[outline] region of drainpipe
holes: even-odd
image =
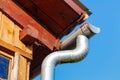
[[[86,37],[82,35],[80,35],[79,37],[78,35],[77,42],[77,47],[73,50],[59,51],[54,52],[47,56],[44,60],[42,64],[42,69],[41,73],[42,79],[40,80],[54,80],[54,69],[57,64],[59,64],[71,62],[76,62],[84,58],[85,57],[88,50],[88,41],[87,37]]]
[[[54,80],[54,69],[57,64],[69,63],[76,62],[80,61],[80,60],[84,59],[88,51],[88,38],[86,37],[90,37],[92,36],[96,33],[98,32],[94,29],[92,30],[93,29],[88,29],[88,26],[85,25],[81,27],[86,27],[80,30],[79,31],[77,35],[73,35],[73,34],[71,35],[75,37],[72,37],[72,40],[71,38],[67,40],[65,40],[65,42],[72,42],[70,43],[74,42],[75,38],[76,40],[76,48],[72,50],[57,51],[50,54],[45,58],[42,64],[41,73],[41,80]],[[67,48],[66,47],[67,46],[68,48],[68,45],[66,44],[64,45],[63,43],[62,45],[66,46],[64,47],[61,47],[61,49]],[[80,35],[83,33],[84,33],[84,35]],[[77,40],[76,38],[77,36]],[[64,43],[64,40],[63,42]]]

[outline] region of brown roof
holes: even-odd
[[[86,13],[87,11],[89,15],[90,14],[89,10],[77,0],[13,0],[16,2],[21,6],[25,9],[24,10],[32,16],[43,26],[51,33],[56,37],[58,38],[65,34],[65,33],[67,33],[65,32],[70,30],[70,28],[73,28],[77,23],[77,22],[81,21],[84,16],[85,11],[86,9]]]

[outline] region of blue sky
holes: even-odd
[[[93,37],[89,40],[89,52],[87,57],[82,61],[77,63],[69,64],[58,65],[55,70],[55,80],[120,80],[120,0],[80,0],[94,13],[89,17],[88,21],[92,24],[101,28],[101,32]],[[39,75],[38,77],[33,80],[40,80],[40,79]]]

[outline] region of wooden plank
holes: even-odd
[[[12,76],[13,63],[13,57],[12,55],[12,59],[9,60],[9,69],[8,80],[10,80]]]
[[[28,46],[25,47],[25,52],[30,53],[31,53],[31,56],[33,54],[32,50],[33,50],[31,45],[30,47]]]
[[[2,28],[4,27],[1,26],[2,20],[2,12],[0,10],[0,39],[2,34]]]
[[[19,67],[20,55],[20,53],[19,52],[15,52],[14,60],[14,64],[12,74],[11,80],[18,80]]]
[[[1,24],[2,12],[0,10],[0,25],[2,25]],[[1,30],[1,26],[0,26],[0,30]]]
[[[19,38],[20,34],[21,28],[16,25],[14,27],[13,42],[13,45],[17,47],[26,52],[31,53],[32,53],[32,50],[31,50],[26,46],[25,45],[23,42],[21,42]]]
[[[27,59],[22,56],[20,56],[19,65],[18,80],[27,80]]]
[[[32,59],[32,53],[30,53],[26,52],[15,46],[7,43],[4,41],[0,39],[0,49],[6,51],[10,53],[10,52],[14,54],[14,52],[21,52],[19,53],[27,58]]]
[[[90,16],[93,13],[82,3],[79,0],[71,0],[71,2],[74,2],[73,4],[75,3],[76,4],[76,6],[73,5],[74,9],[76,8],[76,12],[79,12],[77,11],[77,7],[76,6],[80,7],[88,15]],[[72,4],[68,3],[68,5],[70,5],[72,7]],[[68,0],[65,0],[67,2],[67,1],[69,2]]]
[[[30,75],[29,76],[30,73],[30,66],[31,62],[29,60],[27,63],[27,79],[25,80],[31,80],[29,79]]]
[[[74,0],[64,0],[70,7],[76,11],[76,13],[80,15],[82,13],[84,13],[84,11],[77,5],[76,4],[74,1],[76,1]],[[76,0],[77,1],[79,0]],[[79,1],[79,3],[80,3],[80,2]]]
[[[28,26],[28,27],[23,29],[20,33],[20,40],[26,44],[29,45],[33,44],[36,40],[37,42],[37,38],[39,34],[38,29],[37,31],[34,27]]]
[[[13,41],[13,45],[25,51],[25,45],[19,40],[19,36],[21,29],[22,28],[19,28],[16,24],[14,28]]]
[[[65,3],[64,0],[40,0],[42,1],[37,0],[33,0],[33,3],[38,7],[39,7],[40,10],[44,12],[44,14],[48,15],[53,21],[60,25],[60,27],[62,27],[64,29],[70,25],[74,20],[78,19],[80,15],[78,14]],[[44,21],[47,22],[47,20]],[[70,1],[72,0],[68,0]],[[79,6],[78,8],[80,8]]]
[[[37,29],[40,34],[38,37],[40,37],[37,39],[41,41],[39,42],[41,42],[49,48],[53,50],[53,48],[55,45],[56,40],[55,36],[54,36],[49,32],[42,26],[38,23],[31,17],[20,8],[11,0],[0,0],[0,10],[1,10],[8,15],[10,16],[8,17],[10,17],[16,22],[21,25],[22,28],[24,28],[28,26],[29,25]]]
[[[65,27],[61,26],[55,21],[43,12],[40,10],[37,11],[37,16],[41,21],[41,23],[43,23],[47,29],[51,32],[57,37],[64,31]],[[34,14],[36,14],[35,12]],[[47,21],[46,22],[46,20],[47,20]]]
[[[1,39],[4,41],[10,43],[8,44],[12,44],[13,34],[14,23],[7,17],[4,15],[2,15],[1,27],[3,27],[2,31],[0,32],[2,32],[1,35]]]

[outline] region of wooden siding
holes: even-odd
[[[23,30],[19,27],[21,26],[16,25],[15,22],[14,22],[6,15],[1,11],[0,12],[0,53],[4,55],[2,56],[9,57],[5,55],[7,55],[11,56],[10,59],[9,72],[8,76],[8,80],[14,80],[12,79],[21,80],[29,80],[29,74],[30,61],[32,58],[32,50],[26,45],[22,42],[21,42],[19,38],[20,36],[20,31]]]
[[[18,76],[18,80],[27,80],[27,59],[25,57],[21,56],[20,55],[19,65]],[[23,76],[23,74],[24,74],[24,75]]]
[[[19,27],[11,20],[5,15],[0,11],[0,46],[1,46],[5,47],[6,45],[6,48],[10,49],[14,51],[17,50],[23,53],[21,54],[25,56],[25,57],[32,58],[32,56],[31,57],[28,55],[33,55],[30,53],[32,53],[31,50],[26,47],[19,39],[19,34],[21,30],[20,27]],[[22,54],[25,53],[27,54]]]

